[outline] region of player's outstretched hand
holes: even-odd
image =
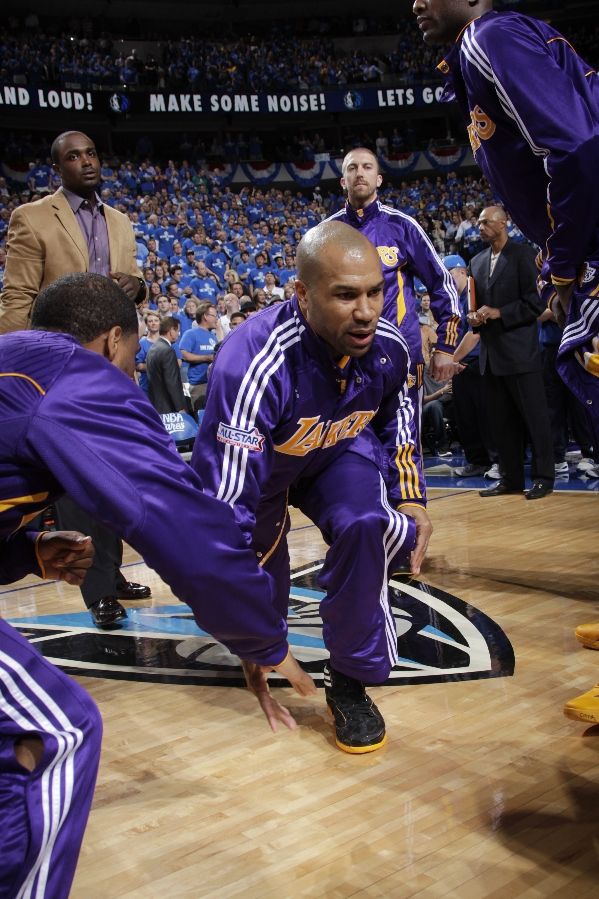
[[[290,683],[299,695],[306,696],[316,693],[316,688],[311,678],[301,667],[290,651],[285,659],[278,667],[263,666],[247,661],[241,661],[247,686],[249,690],[255,694],[272,731],[276,732],[279,722],[290,729],[295,729],[297,725],[290,711],[279,703],[271,694],[267,678],[269,673],[274,670],[282,674]]]
[[[92,565],[94,554],[94,549],[91,537],[75,531],[56,531],[54,532],[44,532],[38,539],[36,548],[38,556],[43,565],[45,578],[63,580],[72,585],[79,586],[83,583],[87,571]]]
[[[432,523],[425,508],[414,504],[410,504],[405,507],[399,506],[399,511],[413,518],[416,523],[416,544],[414,549],[411,554],[410,562],[411,574],[415,576],[419,574],[425,557],[429,542],[433,529]]]
[[[435,380],[439,382],[447,381],[461,370],[458,363],[455,363],[451,354],[436,350],[432,355],[431,364],[431,377]]]

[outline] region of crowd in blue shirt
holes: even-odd
[[[163,166],[148,159],[138,165],[128,161],[104,161],[99,192],[102,201],[130,215],[136,238],[138,262],[150,289],[152,306],[161,294],[178,295],[181,309],[189,296],[215,302],[236,283],[243,285],[243,295],[253,297],[257,290],[269,290],[269,280],[282,289],[295,277],[295,249],[304,233],[343,203],[340,188],[333,182],[309,192],[274,186],[267,188],[225,186],[219,174],[198,164],[168,160]],[[480,249],[476,218],[483,207],[496,201],[483,176],[451,173],[425,175],[382,187],[380,194],[382,201],[416,218],[433,241],[439,253],[460,252],[468,258]],[[28,190],[22,193],[11,191],[0,178],[0,251],[4,245],[11,211],[31,196],[56,189],[60,185],[49,163],[38,160],[30,165]],[[520,238],[516,228],[512,228],[512,237]]]

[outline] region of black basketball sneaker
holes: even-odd
[[[359,754],[374,751],[382,747],[387,741],[384,720],[377,707],[366,693],[363,683],[336,671],[327,663],[324,669],[324,681],[326,701],[335,719],[336,743],[339,748],[348,753]]]

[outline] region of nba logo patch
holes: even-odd
[[[596,275],[597,270],[586,262],[585,266],[580,283],[585,284],[592,282]]]

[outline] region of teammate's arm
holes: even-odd
[[[453,279],[443,264],[432,243],[421,227],[416,223],[411,232],[407,248],[410,260],[410,267],[425,285],[430,296],[432,313],[437,325],[437,341],[431,363],[431,376],[436,380],[442,381],[452,377],[457,372],[452,358],[458,341],[460,321],[459,299]]]
[[[63,375],[60,388],[55,386],[40,402],[29,423],[23,446],[32,462],[49,469],[62,486],[85,510],[128,541],[160,575],[176,596],[191,607],[198,625],[240,656],[261,665],[279,665],[288,654],[286,622],[275,609],[273,585],[269,576],[260,569],[235,521],[231,508],[202,493],[200,480],[178,454],[173,443],[147,399],[127,377],[93,353],[78,353]],[[102,366],[95,374],[105,387],[97,397],[89,389],[90,367]],[[120,400],[106,402],[106,395]]]
[[[0,541],[0,584],[7,584],[19,580],[29,574],[35,574],[41,577],[41,570],[35,552],[35,544],[40,532],[18,530]]]

